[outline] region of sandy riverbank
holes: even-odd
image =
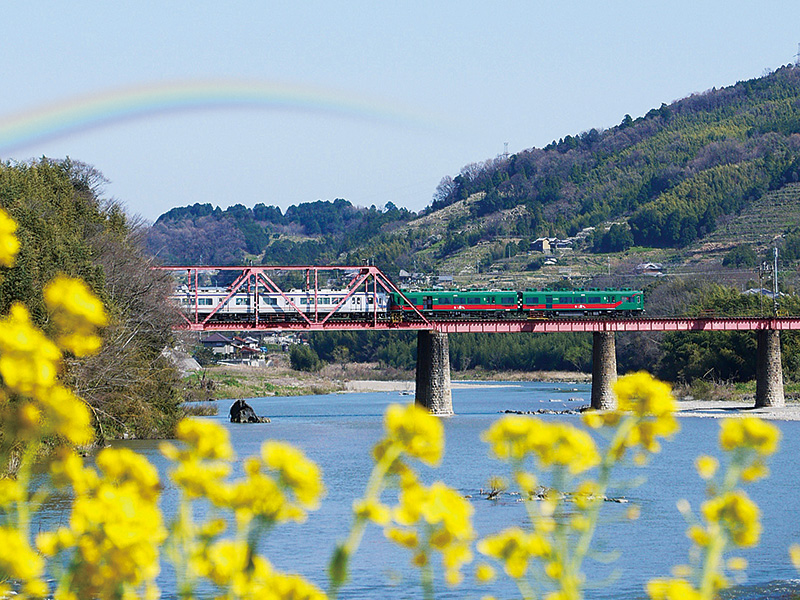
[[[365,380],[352,380],[344,382],[345,392],[354,392],[358,393],[369,392],[409,392],[413,393],[415,390],[415,381],[387,381]],[[501,388],[516,387],[519,385],[512,382],[490,383],[477,382],[469,381],[451,381],[451,389],[458,389],[493,388]]]
[[[794,402],[788,403],[782,407],[754,408],[752,400],[746,401],[707,401],[685,400],[679,402],[679,408],[678,415],[684,417],[699,417],[714,418],[756,416],[764,419],[794,421],[800,421],[800,404]]]

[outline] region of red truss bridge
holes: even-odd
[[[722,317],[710,315],[673,318],[628,317],[617,314],[599,316],[547,318],[530,314],[524,317],[512,311],[494,318],[484,317],[441,318],[415,304],[376,267],[372,266],[167,266],[154,268],[175,273],[178,286],[172,298],[180,307],[181,329],[196,331],[277,331],[388,330],[435,331],[441,333],[509,333],[685,331],[729,331],[800,330],[800,317]],[[200,285],[207,275],[224,271],[237,273],[231,285],[216,288]],[[278,282],[288,274],[302,275],[303,289],[282,289]],[[388,311],[386,299],[391,294],[403,299],[405,307],[403,316]],[[334,290],[322,287],[332,278],[345,283]]]

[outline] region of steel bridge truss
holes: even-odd
[[[725,317],[706,315],[697,317],[575,318],[548,319],[537,317],[493,320],[469,318],[461,320],[432,320],[415,306],[379,269],[373,266],[249,266],[225,267],[167,266],[154,269],[184,274],[189,291],[194,294],[194,304],[189,315],[184,308],[180,310],[182,320],[181,329],[195,331],[299,331],[350,330],[425,330],[446,333],[511,333],[516,332],[539,333],[569,332],[716,331],[800,330],[800,317]],[[396,320],[378,312],[378,303],[373,301],[372,314],[365,313],[362,319],[339,319],[333,318],[348,299],[361,290],[376,292],[380,290],[399,294],[413,311],[413,318]],[[227,296],[209,313],[199,311],[199,285],[201,272],[238,271],[237,279],[226,288]],[[318,301],[320,273],[341,272],[351,279],[342,298],[332,309],[321,311]],[[305,291],[314,296],[314,303],[306,311],[297,306],[275,281],[277,274],[294,271],[305,273]],[[278,294],[284,299],[292,317],[284,321],[268,320],[259,313],[258,295],[262,289],[273,295]],[[220,321],[213,319],[231,299],[246,290],[254,308],[250,319]]]
[[[269,331],[290,330],[313,331],[355,329],[434,329],[435,327],[417,308],[413,308],[419,321],[414,320],[413,324],[392,322],[385,314],[378,314],[378,302],[373,302],[371,314],[365,312],[366,319],[344,321],[333,318],[354,294],[362,290],[376,294],[380,289],[388,293],[394,292],[400,295],[408,305],[414,306],[399,289],[375,266],[271,266],[221,267],[165,266],[154,269],[185,274],[187,287],[195,299],[189,315],[185,310],[179,310],[184,323],[181,328],[193,331]],[[199,300],[201,272],[236,271],[240,272],[232,284],[226,287],[227,296],[208,313],[200,313]],[[319,296],[320,272],[340,272],[350,278],[344,297],[329,310],[320,311]],[[314,301],[306,311],[299,307],[276,282],[276,275],[284,272],[302,272],[305,276],[305,292],[313,295]],[[259,313],[259,293],[263,288],[270,295],[279,294],[291,309],[288,313],[295,318],[284,321],[268,320]],[[214,318],[234,296],[246,292],[253,305],[252,319],[247,320],[219,322]]]

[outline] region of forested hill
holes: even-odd
[[[289,207],[284,214],[278,207],[256,204],[251,210],[240,203],[223,210],[210,204],[196,204],[192,206],[175,208],[160,216],[149,232],[149,246],[165,264],[211,264],[220,265],[243,264],[248,256],[262,256],[266,264],[293,264],[312,263],[322,260],[333,263],[338,261],[339,257],[365,244],[385,226],[410,220],[416,215],[405,209],[398,209],[390,201],[383,209],[355,207],[347,200],[337,199],[332,202],[326,201],[311,202]]]
[[[284,213],[275,207],[258,204],[252,209],[238,205],[223,211],[207,204],[174,209],[160,217],[150,232],[149,246],[166,263],[229,264],[256,259],[266,264],[328,262],[352,262],[370,257],[390,272],[419,263],[432,268],[478,243],[505,240],[500,256],[509,255],[509,240],[523,248],[540,235],[567,237],[593,225],[599,228],[585,243],[589,251],[617,251],[634,245],[654,247],[682,247],[713,231],[722,218],[738,212],[756,198],[800,179],[800,67],[786,66],[767,76],[704,92],[654,109],[636,120],[627,115],[617,127],[567,136],[546,146],[465,166],[457,176],[444,178],[434,193],[431,206],[418,216],[389,204],[385,209],[355,207],[345,200],[319,201],[291,207]]]

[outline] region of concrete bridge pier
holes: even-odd
[[[617,404],[612,388],[617,378],[617,370],[615,340],[615,335],[613,331],[598,331],[593,333],[592,385],[591,392],[591,408],[601,410],[612,410],[616,408]]]
[[[450,373],[449,350],[448,334],[435,331],[429,331],[419,330],[418,335],[416,375],[416,389],[415,400],[417,404],[426,408],[433,414],[442,416],[453,415]]]
[[[771,329],[758,329],[757,334],[757,374],[755,408],[768,407],[781,407],[785,405],[781,358],[779,330]]]

